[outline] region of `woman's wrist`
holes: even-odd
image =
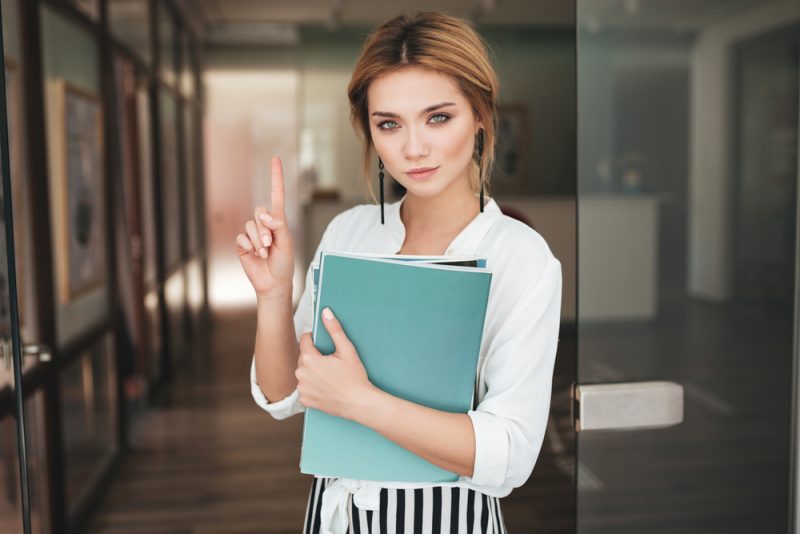
[[[352,403],[348,411],[347,418],[366,426],[374,428],[375,421],[383,417],[385,412],[390,408],[392,396],[372,384],[365,391],[358,393],[357,400]]]
[[[287,286],[276,287],[268,292],[261,294],[257,294],[257,305],[259,308],[263,306],[270,307],[276,305],[284,305],[287,301],[291,303],[293,292],[293,287],[291,284]]]

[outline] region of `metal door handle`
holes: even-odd
[[[36,357],[42,362],[49,362],[52,358],[52,354],[50,348],[46,345],[39,343],[23,343],[23,356]]]
[[[592,430],[623,430],[668,427],[683,422],[684,395],[682,385],[667,381],[644,381],[639,382],[592,384],[573,384],[571,389],[572,397],[572,421],[577,432]]]
[[[40,343],[24,343],[22,349],[22,357],[38,357],[39,361],[44,362],[48,362],[53,358],[49,347]],[[0,339],[0,358],[4,370],[11,371],[13,359],[12,347],[12,343],[10,338]]]

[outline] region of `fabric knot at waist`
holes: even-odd
[[[373,482],[369,481],[346,479],[339,478],[326,487],[323,493],[320,516],[322,534],[346,534],[349,526],[348,515],[349,497],[353,494],[353,501],[358,508],[376,511],[380,506],[380,487]]]

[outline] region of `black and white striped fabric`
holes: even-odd
[[[407,489],[380,488],[380,509],[376,511],[358,509],[350,498],[348,534],[507,534],[500,505],[500,499],[466,488],[434,486],[430,487]],[[325,488],[333,482],[336,478],[314,477],[310,490],[304,524],[303,534],[321,534],[320,515],[322,498]]]

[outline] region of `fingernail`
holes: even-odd
[[[270,222],[272,221],[272,217],[271,215],[262,213],[260,216],[261,220],[266,222]]]
[[[263,258],[265,259],[267,257],[267,253],[266,249],[262,248],[260,249],[259,250],[259,255]]]
[[[267,247],[270,245],[271,241],[269,234],[263,234],[262,237],[262,242],[265,247]]]
[[[325,319],[330,321],[331,320],[335,317],[333,315],[329,308],[325,307],[322,313],[322,314]]]

